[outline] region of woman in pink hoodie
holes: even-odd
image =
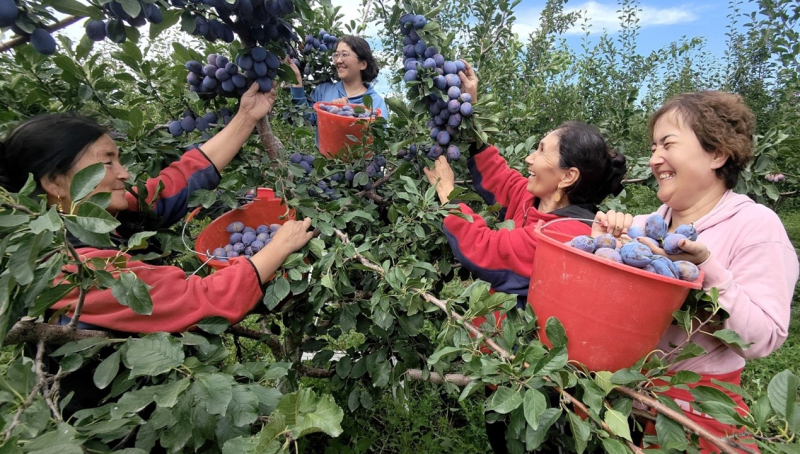
[[[702,378],[696,385],[713,386],[731,396],[744,412],[747,408],[741,397],[713,383],[711,379],[739,385],[745,359],[764,357],[779,348],[787,337],[791,302],[798,276],[798,260],[796,252],[778,216],[770,209],[734,191],[739,175],[753,156],[754,116],[737,95],[714,91],[682,94],[668,101],[652,116],[649,127],[652,138],[652,154],[648,163],[658,183],[658,197],[664,203],[657,212],[663,216],[672,232],[681,224],[693,224],[699,234],[696,241],[684,240],[680,246],[684,253],[670,256],[673,260],[690,260],[704,272],[703,289],[718,288],[719,304],[730,316],[719,324],[703,330],[728,329],[735,331],[750,347],[742,349],[699,331],[689,338],[685,330],[673,324],[667,331],[657,347],[666,354],[689,340],[703,347],[706,354],[676,363],[670,369],[671,373],[683,370],[697,372]],[[721,437],[739,432],[734,426],[726,426],[691,408],[692,395],[687,391],[672,388],[664,393],[674,399],[689,417]],[[610,212],[597,214],[593,235],[609,232],[618,235],[626,232],[631,225],[644,225],[646,217]],[[711,452],[711,445],[701,443],[701,452]],[[655,253],[666,255],[663,250],[648,244]]]

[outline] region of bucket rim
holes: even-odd
[[[555,239],[550,237],[543,231],[543,227],[548,226],[540,221],[536,226],[534,230],[534,235],[539,241],[543,241],[560,249],[574,253],[594,261],[600,264],[608,266],[646,278],[655,280],[663,283],[670,284],[691,289],[698,290],[702,288],[702,284],[704,277],[704,272],[700,269],[700,276],[694,281],[686,281],[668,277],[642,270],[633,266],[612,261],[578,249],[565,244]]]

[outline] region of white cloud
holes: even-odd
[[[590,30],[594,32],[606,31],[611,34],[620,31],[619,8],[616,2],[610,3],[602,3],[594,0],[590,0],[582,4],[566,8],[565,12],[580,11],[581,17],[571,29],[566,32],[570,34],[583,33],[581,26],[585,20],[591,26]],[[640,5],[637,15],[639,19],[639,25],[643,28],[665,25],[693,22],[699,19],[698,9],[687,5],[664,7],[645,5]],[[516,15],[518,19],[514,26],[514,31],[523,39],[538,28],[541,14],[541,8],[530,8],[526,10],[518,10]]]

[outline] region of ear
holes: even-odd
[[[730,155],[718,150],[711,153],[712,154],[711,169],[715,170],[721,168],[727,161]]]
[[[360,63],[360,70],[365,70],[367,67],[367,62],[363,60],[361,60]]]
[[[40,183],[44,191],[50,196],[55,197],[68,198],[69,194],[69,183],[68,178],[64,175],[59,175],[54,177],[48,176],[43,177],[40,181]]]
[[[575,167],[571,167],[566,170],[560,181],[558,185],[559,188],[567,188],[573,185],[577,182],[580,177],[580,171]]]

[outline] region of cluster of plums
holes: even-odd
[[[668,257],[654,254],[648,246],[637,241],[626,242],[618,239],[610,234],[604,234],[593,238],[587,235],[578,236],[566,243],[573,247],[606,259],[625,264],[668,277],[689,281],[695,281],[699,276],[700,272],[697,266],[690,262],[681,260],[673,261]],[[668,227],[662,216],[658,214],[648,216],[644,227],[634,226],[629,228],[628,235],[632,240],[643,236],[655,242],[669,255],[678,254],[682,252],[680,245],[682,241],[687,239],[693,241],[697,239],[697,232],[693,225],[686,224],[678,227],[675,233],[668,233]]]
[[[245,226],[243,222],[238,221],[230,223],[225,230],[230,234],[229,239],[229,243],[214,250],[211,255],[217,260],[222,260],[226,261],[230,258],[243,256],[249,258],[267,245],[281,226],[281,224],[260,225],[254,228],[249,226]]]
[[[421,97],[427,108],[431,118],[426,125],[430,130],[430,136],[434,143],[429,149],[427,155],[430,159],[435,159],[444,154],[448,160],[458,159],[462,153],[455,143],[463,119],[473,115],[472,98],[470,94],[461,92],[461,80],[458,73],[466,69],[464,62],[446,60],[436,47],[428,45],[419,35],[418,31],[423,29],[427,23],[427,19],[422,15],[406,14],[400,18],[400,28],[404,38],[403,44],[404,66],[403,80],[409,87],[409,96],[414,100]],[[426,80],[430,80],[432,84],[429,94],[424,94],[418,85]]]
[[[167,126],[170,133],[175,137],[177,137],[185,133],[190,133],[196,130],[202,132],[210,127],[218,125],[227,125],[233,116],[229,109],[223,108],[217,113],[210,111],[201,116],[196,115],[189,109],[185,110],[181,119],[170,121]]]
[[[375,112],[360,106],[345,105],[323,104],[319,104],[319,109],[328,113],[340,116],[364,119],[375,117]]]
[[[767,174],[765,177],[766,180],[770,182],[781,182],[785,181],[785,175],[781,173],[776,173],[778,174]]]

